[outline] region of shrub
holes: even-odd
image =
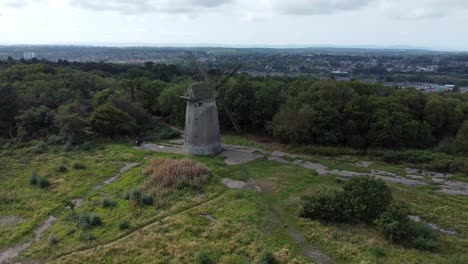
[[[48,179],[44,177],[40,178],[39,177],[38,183],[37,183],[40,188],[44,189],[50,186],[50,183]]]
[[[257,262],[259,264],[272,264],[276,263],[276,262],[273,255],[270,251],[265,251],[261,253]]]
[[[323,191],[318,194],[310,196],[306,196],[302,198],[302,203],[300,215],[302,217],[317,220],[321,220],[327,222],[338,222],[347,221],[349,218],[347,211],[343,193],[341,192],[331,192]]]
[[[51,234],[48,239],[48,243],[51,245],[57,245],[59,243],[59,239],[53,234]]]
[[[56,169],[57,172],[64,173],[68,171],[68,167],[64,164],[61,164],[57,166]]]
[[[392,194],[390,189],[386,183],[382,180],[371,177],[355,177],[346,182],[343,187],[346,206],[354,218],[367,222],[371,222],[378,217],[384,212],[392,200]]]
[[[381,258],[386,257],[386,253],[385,250],[380,247],[371,247],[369,251],[370,251],[372,255],[373,255],[377,258]]]
[[[40,154],[45,152],[47,149],[47,144],[43,141],[39,141],[38,143],[34,145],[31,149],[32,153],[36,154]]]
[[[90,215],[89,220],[89,224],[92,226],[97,226],[102,225],[102,221],[98,215],[93,213],[93,214]]]
[[[387,239],[394,242],[399,242],[403,241],[408,238],[409,230],[409,226],[410,220],[408,217],[408,210],[406,206],[402,204],[398,203],[394,203],[389,206],[385,212],[381,214],[379,218],[375,222],[377,228],[385,237]]]
[[[83,164],[78,162],[74,162],[72,165],[72,168],[76,170],[81,170],[86,169],[86,166]]]
[[[84,230],[88,229],[94,226],[97,226],[102,225],[102,221],[98,215],[94,213],[93,214],[83,213],[81,214],[79,214],[77,218],[77,222],[79,227]]]
[[[449,172],[452,173],[460,173],[464,172],[465,167],[465,163],[459,160],[454,160],[456,161],[451,162],[449,168]]]
[[[136,204],[137,205],[150,205],[154,204],[154,199],[152,195],[150,194],[144,193],[140,190],[136,188],[135,188],[128,191],[126,192],[124,198]]]
[[[437,237],[433,230],[421,223],[417,223],[411,222],[408,228],[408,234],[411,245],[417,249],[422,250],[432,250],[436,249],[437,245]]]
[[[210,172],[208,168],[202,164],[189,159],[177,160],[157,158],[150,161],[149,165],[144,169],[143,173],[149,177],[144,183],[142,189],[155,195],[160,197],[174,190],[189,187],[200,187],[208,181]]]
[[[90,118],[90,122],[93,128],[99,135],[107,137],[116,137],[124,135],[130,135],[134,134],[136,126],[135,119],[125,112],[122,111],[109,104],[106,104],[99,107],[91,114]]]
[[[196,257],[196,263],[199,264],[210,264],[214,263],[209,257],[206,253],[202,252],[199,252]]]
[[[36,172],[34,171],[32,171],[30,176],[29,179],[29,183],[32,185],[37,185],[38,183],[38,177]]]
[[[116,202],[109,198],[106,197],[101,200],[101,207],[104,208],[109,208],[114,207],[116,206]]]
[[[119,224],[119,230],[126,230],[130,228],[130,223],[126,220],[122,220]]]

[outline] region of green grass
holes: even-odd
[[[298,215],[300,197],[305,194],[319,191],[324,188],[333,189],[341,188],[332,175],[317,176],[311,171],[296,165],[276,163],[263,158],[243,165],[226,166],[221,158],[191,157],[207,166],[211,171],[211,180],[203,188],[178,190],[166,196],[158,206],[132,206],[124,197],[125,192],[141,185],[145,178],[141,171],[150,159],[142,160],[146,157],[185,158],[181,155],[161,154],[135,149],[129,144],[102,144],[93,150],[84,152],[76,151],[66,152],[53,148],[42,154],[32,154],[27,148],[2,153],[0,160],[5,166],[0,167],[0,182],[5,191],[0,196],[0,216],[18,215],[28,220],[18,225],[0,228],[0,249],[17,244],[32,236],[32,231],[52,213],[59,218],[44,234],[41,240],[33,243],[29,249],[22,254],[23,258],[43,261],[49,263],[194,263],[200,251],[216,263],[253,263],[259,259],[263,252],[271,252],[282,263],[313,263],[312,259],[305,257],[301,254],[301,245],[295,242],[290,231],[295,230],[303,235],[307,244],[322,251],[338,263],[439,263],[451,259],[458,260],[468,253],[468,197],[451,196],[435,192],[433,187],[406,188],[400,185],[391,185],[396,200],[408,203],[412,212],[442,227],[460,232],[459,236],[440,235],[440,247],[435,253],[423,252],[395,245],[387,241],[372,227],[358,224],[334,225],[324,225],[319,222],[300,219]],[[82,197],[84,204],[75,210],[77,214],[97,214],[102,221],[101,225],[82,230],[77,223],[69,220],[72,210],[64,208],[64,200]],[[329,158],[315,155],[310,157],[310,161],[327,165],[331,170],[335,169],[367,172],[369,170],[355,165],[362,157],[345,156]],[[224,178],[247,181],[252,178],[267,191],[259,192],[248,190],[229,190],[219,183]],[[97,191],[92,189],[107,178],[116,174],[125,162],[141,162],[138,166],[124,173],[114,182]],[[32,170],[49,179],[52,185],[45,190],[29,184],[29,177]],[[389,171],[401,174],[403,167],[377,162],[369,168]],[[263,144],[236,136],[228,136],[227,142],[258,147]],[[71,168],[75,161],[84,165],[84,169],[57,172],[56,167],[62,163]],[[104,208],[100,204],[104,198],[117,202],[115,206]],[[202,215],[211,215],[215,221],[207,219]],[[57,243],[49,243],[51,236]]]

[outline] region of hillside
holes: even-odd
[[[3,150],[1,157],[0,179],[2,188],[0,217],[1,229],[0,235],[1,261],[18,253],[21,263],[130,263],[194,263],[200,254],[220,263],[251,263],[256,261],[266,252],[271,252],[280,263],[358,263],[367,262],[392,263],[413,262],[436,263],[462,263],[468,247],[467,231],[468,187],[458,180],[460,176],[423,174],[418,178],[415,171],[408,171],[408,164],[394,165],[360,156],[341,155],[335,156],[285,154],[283,145],[259,143],[250,137],[226,136],[223,141],[245,146],[231,146],[219,157],[189,157],[209,167],[211,173],[207,184],[199,188],[184,188],[172,191],[163,197],[157,198],[152,205],[136,205],[124,198],[125,192],[142,184],[147,177],[141,172],[153,158],[182,159],[184,155],[169,153],[179,151],[178,141],[163,141],[158,145],[146,144],[137,149],[126,143],[100,143],[88,150],[64,151],[62,147],[51,146],[42,154],[34,154],[30,148]],[[368,173],[387,180],[394,194],[394,199],[408,203],[412,215],[438,227],[439,244],[435,251],[423,251],[389,243],[375,228],[360,224],[327,224],[298,217],[300,197],[305,194],[320,192],[323,188],[338,189],[351,173]],[[103,224],[84,228],[72,220],[72,215],[96,214]],[[32,171],[49,180],[50,186],[43,188],[29,184],[29,178]],[[443,191],[451,188],[453,182],[458,182],[462,195],[453,195]],[[116,203],[109,207],[103,206],[103,198]],[[21,219],[15,224],[7,224],[10,218]]]

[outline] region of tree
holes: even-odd
[[[55,125],[55,112],[45,106],[40,106],[31,108],[23,112],[15,118],[17,122],[18,136],[21,140],[25,140],[39,138],[55,132],[57,129]]]
[[[464,122],[457,134],[455,141],[456,145],[457,151],[465,153],[468,153],[468,121],[464,121]]]
[[[61,128],[60,133],[65,139],[68,142],[72,144],[79,144],[84,142],[88,138],[93,135],[92,134],[91,128],[88,121],[76,114],[70,114],[66,115],[58,116],[59,123]]]
[[[9,136],[13,129],[15,125],[15,116],[18,110],[18,106],[16,93],[12,87],[4,87],[0,86],[0,137],[5,137]]]
[[[185,118],[185,108],[186,104],[185,101],[180,98],[185,92],[189,84],[189,83],[184,82],[180,84],[172,85],[166,89],[162,92],[159,98],[159,104],[161,112],[163,116],[168,116],[171,123],[176,124],[183,125]]]
[[[136,128],[136,122],[131,116],[124,112],[116,108],[109,104],[105,104],[96,109],[91,115],[90,120],[91,125],[95,132],[102,136],[106,136],[114,138],[120,136],[133,136],[135,132]]]

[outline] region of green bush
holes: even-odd
[[[344,198],[344,194],[341,192],[328,192],[325,190],[316,195],[306,196],[302,198],[302,203],[300,215],[301,217],[328,222],[341,222],[346,221],[350,218],[348,212]]]
[[[91,114],[90,118],[90,122],[95,132],[102,136],[107,137],[117,137],[125,135],[132,135],[135,133],[136,125],[135,119],[131,117],[128,113],[122,111],[109,104],[106,104],[99,107]]]
[[[86,169],[86,166],[83,164],[79,162],[75,162],[72,164],[72,168],[76,170],[81,170]]]
[[[58,135],[52,135],[48,137],[47,142],[48,145],[55,146],[63,145],[65,143],[65,139],[62,137]]]
[[[433,250],[437,248],[437,237],[434,231],[425,225],[426,224],[410,222],[408,230],[409,230],[408,234],[411,245],[415,248],[421,250],[429,250],[427,251]]]
[[[382,214],[386,209],[392,200],[392,194],[390,189],[386,183],[382,180],[371,177],[355,177],[346,182],[343,187],[345,204],[346,208],[350,212],[351,216],[359,220],[367,222],[371,222]]]
[[[64,173],[68,171],[68,167],[64,164],[61,164],[57,166],[56,169],[57,172]]]
[[[39,178],[38,183],[37,183],[40,188],[44,189],[50,186],[50,183],[48,179],[44,177],[40,177],[42,178]]]
[[[102,221],[98,215],[94,213],[92,214],[84,213],[82,213],[78,215],[77,219],[77,223],[80,228],[84,230],[88,229],[94,226],[97,226],[102,225]]]
[[[374,255],[377,258],[381,258],[386,257],[386,253],[385,250],[380,247],[371,247],[369,250],[373,256]]]
[[[432,229],[421,223],[415,223],[410,220],[408,216],[408,210],[406,206],[402,204],[395,203],[390,205],[387,209],[375,222],[378,230],[390,241],[408,245],[420,250],[434,250],[437,246],[437,237]]]
[[[379,218],[374,222],[378,229],[385,237],[387,239],[394,242],[400,242],[405,240],[408,238],[409,230],[409,226],[410,220],[408,217],[408,209],[405,205],[398,203],[392,203],[385,212],[381,214]]]
[[[122,220],[119,224],[119,230],[126,230],[130,228],[130,223],[126,220]]]
[[[47,149],[47,145],[44,141],[40,140],[42,141],[38,141],[38,143],[37,143],[31,148],[31,152],[35,154],[39,154],[44,153]]]
[[[125,199],[131,201],[135,202],[138,205],[153,205],[154,203],[154,199],[152,195],[151,194],[147,194],[136,188],[135,188],[126,192],[124,196]]]
[[[199,264],[210,264],[214,263],[209,257],[206,253],[202,252],[199,252],[196,257],[196,263]]]
[[[48,239],[48,243],[51,245],[56,245],[60,242],[59,241],[58,237],[53,234],[51,234]]]
[[[265,251],[261,253],[257,262],[259,264],[275,264],[276,262],[273,255],[270,251]]]
[[[109,208],[114,207],[116,206],[116,202],[109,198],[106,197],[101,200],[101,207],[104,208]]]
[[[64,146],[63,147],[64,151],[68,152],[73,151],[74,148],[71,142],[66,142]]]

